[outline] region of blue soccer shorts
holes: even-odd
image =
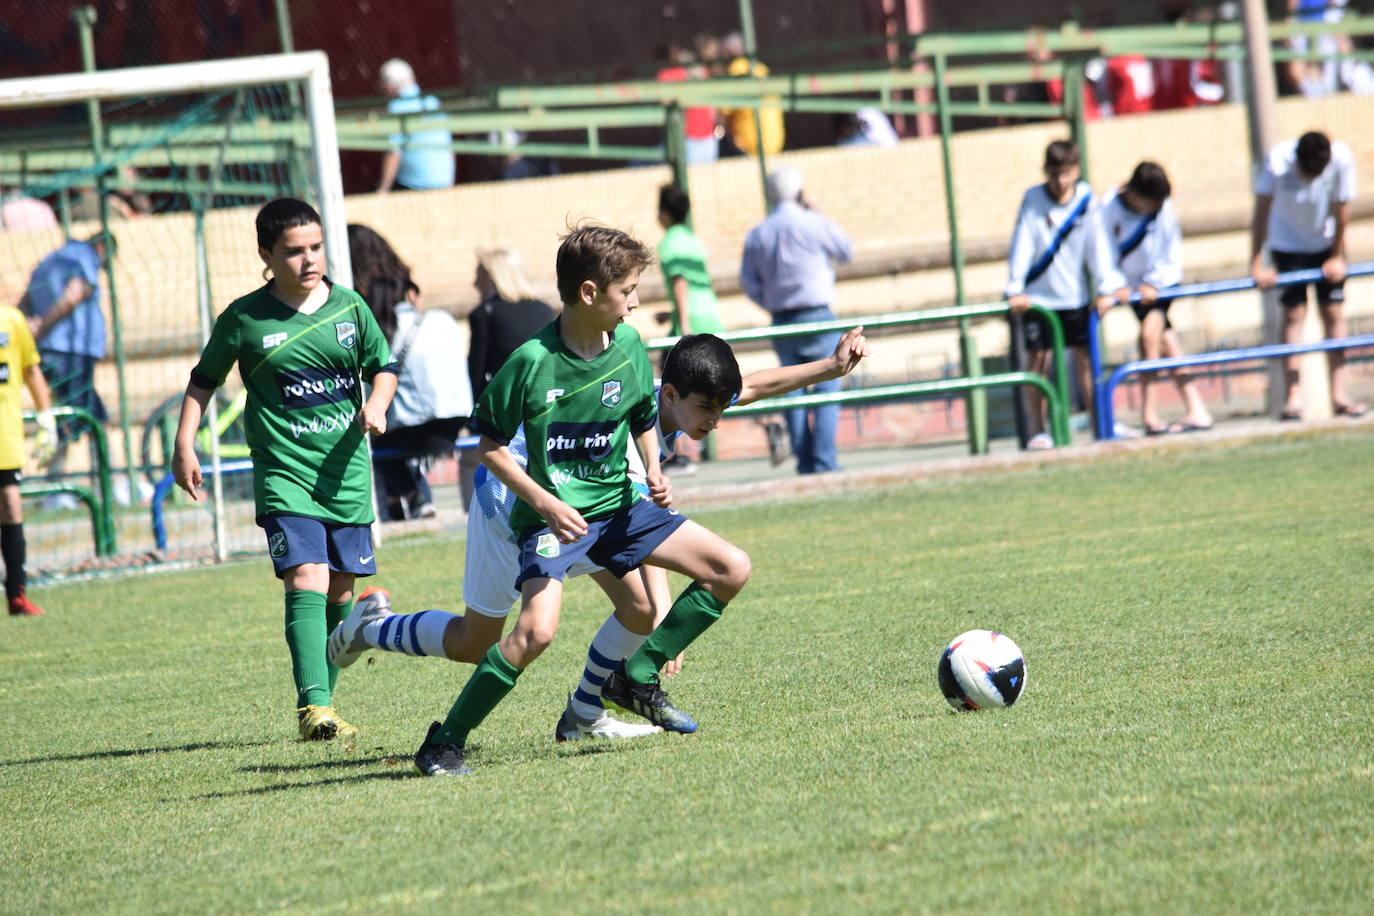
[[[283,578],[287,570],[306,563],[324,563],[331,571],[363,576],[375,576],[376,568],[370,526],[340,524],[307,517],[288,515],[269,515],[260,520],[266,535],[268,550],[277,578]]]
[[[561,544],[547,526],[525,529],[520,536],[520,571],[515,583],[517,590],[526,579],[544,577],[562,580],[573,566],[584,559],[604,568],[619,578],[640,566],[647,557],[687,520],[675,510],[666,509],[647,499],[639,499],[630,507],[588,522],[588,533],[572,544]]]

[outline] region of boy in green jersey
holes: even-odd
[[[326,659],[326,635],[351,609],[355,576],[376,574],[369,526],[374,519],[366,432],[385,433],[385,416],[398,380],[389,347],[368,306],[355,292],[327,281],[319,213],[302,201],[284,198],[265,204],[256,217],[258,252],[272,278],[264,287],[235,301],[218,317],[185,392],[175,444],[173,471],[176,482],[195,500],[203,477],[193,442],[208,400],[236,363],[248,396],[243,419],[252,458],[257,522],[266,531],[268,551],[285,589],[285,631],[292,659],[299,732],[306,741],[354,736],[358,732],[332,710],[332,692],[338,671]],[[372,383],[371,395],[364,401],[362,382]]]
[[[642,269],[653,260],[650,250],[621,231],[585,225],[566,236],[557,255],[558,288],[565,307],[561,316],[514,352],[485,390],[472,418],[481,436],[479,455],[483,465],[518,497],[510,522],[519,539],[521,611],[513,630],[485,654],[443,723],[434,722],[414,761],[424,775],[466,774],[466,737],[514,686],[519,674],[551,644],[559,621],[564,577],[584,559],[604,568],[593,576],[614,604],[618,631],[610,662],[617,665],[640,650],[653,627],[653,608],[637,568],[642,563],[664,566],[694,580],[661,624],[658,651],[676,654],[717,618],[750,577],[749,558],[743,551],[670,509],[671,489],[659,466],[653,378],[642,341],[623,321],[638,304],[637,289]],[[652,726],[625,726],[640,733],[695,730],[695,722],[668,703],[655,678],[653,687],[632,710],[650,719]],[[626,445],[631,435],[644,462],[649,499],[639,495],[629,477]],[[507,447],[522,425],[529,445],[528,465],[523,466]],[[643,711],[653,699],[653,716]]]

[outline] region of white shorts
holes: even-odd
[[[519,549],[510,526],[510,510],[514,499],[508,498],[504,487],[492,475],[478,475],[481,480],[473,499],[468,518],[463,595],[465,605],[481,615],[497,619],[505,618],[513,606],[519,602],[520,594],[514,585],[519,573]],[[599,572],[603,568],[587,561],[580,561],[568,570],[568,578]],[[482,488],[496,486],[484,493]]]

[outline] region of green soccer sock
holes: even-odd
[[[325,616],[326,636],[333,631],[336,626],[351,613],[353,601],[350,597],[349,601],[337,603],[327,601],[325,609]],[[326,652],[326,661],[328,672],[328,683],[331,697],[337,683],[340,669],[328,662],[328,656]]]
[[[297,693],[297,708],[312,705],[328,706],[331,701],[329,665],[327,661],[326,642],[329,631],[326,626],[327,596],[321,592],[306,590],[294,590],[285,592],[285,637],[292,659],[292,671]]]
[[[676,600],[665,617],[636,653],[625,661],[625,671],[630,681],[642,684],[651,683],[667,660],[675,658],[710,626],[720,618],[726,605],[695,581]]]
[[[490,648],[469,679],[441,727],[434,736],[435,742],[464,746],[468,735],[514,687],[521,671],[502,656],[499,643]]]

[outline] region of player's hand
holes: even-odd
[[[1159,296],[1159,289],[1149,284],[1141,284],[1138,288],[1141,304],[1152,304],[1158,300]]]
[[[863,359],[870,355],[868,344],[863,332],[864,328],[860,325],[847,332],[839,341],[832,357],[838,370],[838,376],[846,375],[853,371]]]
[[[577,510],[555,497],[551,497],[547,504],[541,507],[541,512],[550,530],[561,543],[566,544],[573,543],[588,533],[588,526],[585,520]]]
[[[1099,317],[1103,317],[1115,303],[1115,299],[1109,295],[1097,297],[1094,302],[1095,308]]]
[[[650,473],[646,477],[650,497],[654,503],[663,508],[669,508],[672,504],[671,484],[666,474],[660,470],[655,473]]]
[[[1329,258],[1323,262],[1321,268],[1324,278],[1331,283],[1338,283],[1345,279],[1347,274],[1347,267],[1345,259],[1338,255]]]
[[[177,445],[174,451],[172,466],[173,477],[176,484],[190,496],[193,501],[198,501],[198,491],[203,482],[202,473],[200,463],[192,447]]]
[[[1259,289],[1269,289],[1275,287],[1278,274],[1273,268],[1265,265],[1261,259],[1257,257],[1252,264],[1251,276]]]
[[[670,677],[678,673],[682,670],[685,652],[679,654],[676,658],[670,659],[665,663],[661,670],[661,677]]]
[[[1007,301],[1010,311],[1014,313],[1023,313],[1028,310],[1031,304],[1030,297],[1023,293],[1008,297]]]
[[[38,431],[35,437],[32,455],[35,462],[40,466],[45,466],[51,461],[56,451],[58,436],[56,420],[50,410],[42,410],[37,413],[36,420]]]
[[[365,403],[359,413],[359,423],[364,432],[380,435],[385,433],[387,428],[386,412]]]

